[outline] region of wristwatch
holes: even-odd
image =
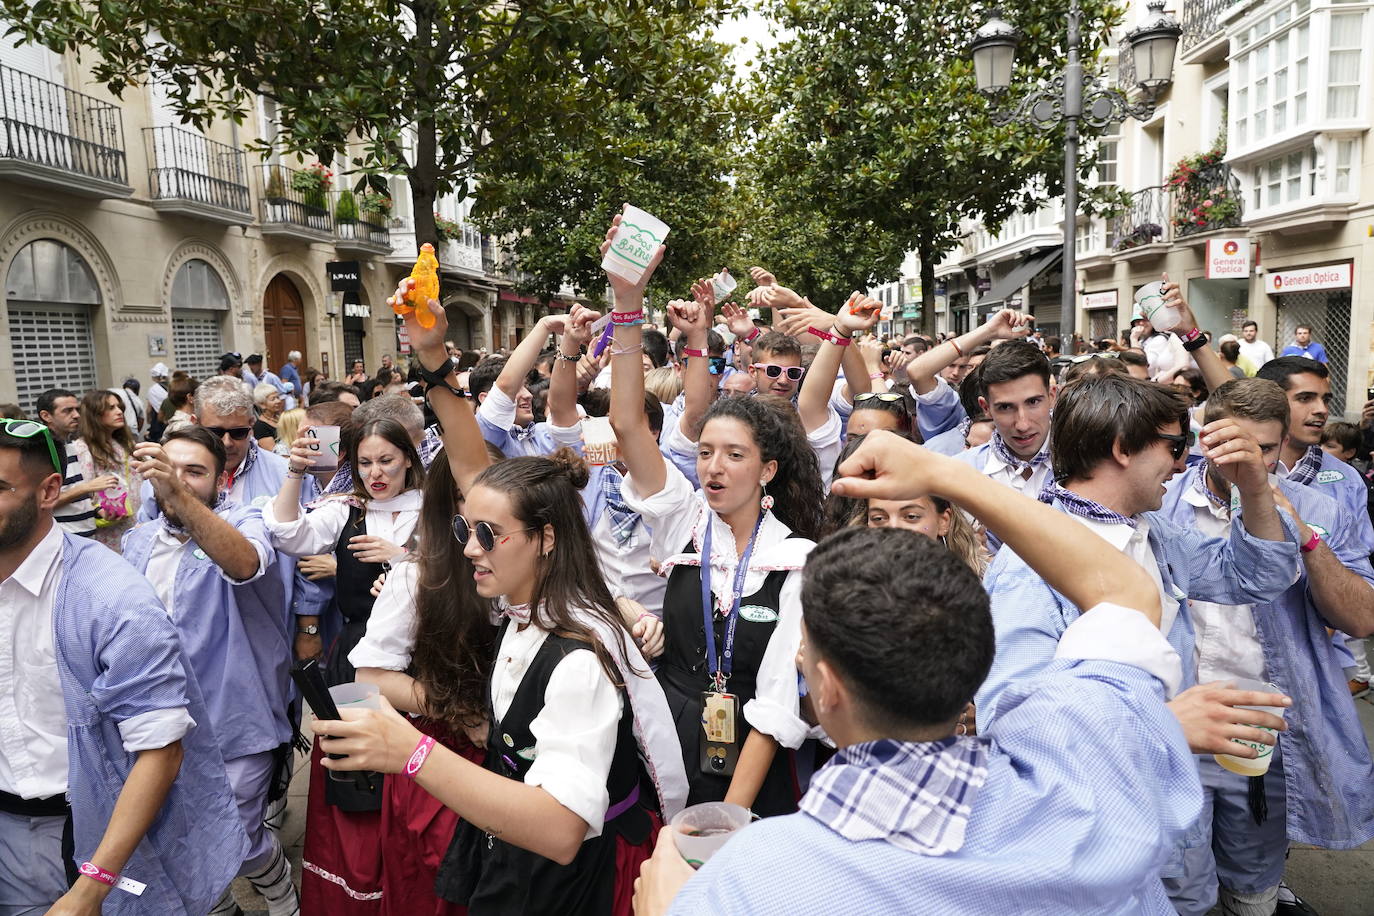
[[[297,626],[296,631],[297,635],[305,635],[314,636],[319,634],[320,629],[318,625],[311,625]]]

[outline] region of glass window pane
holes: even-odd
[[[1305,92],[1296,95],[1294,101],[1294,124],[1299,125],[1304,124],[1306,120],[1307,108],[1307,97]]]
[[[1273,128],[1275,132],[1279,132],[1285,129],[1286,125],[1286,112],[1287,102],[1275,103],[1273,110]]]
[[[1263,112],[1257,112],[1253,119],[1254,123],[1254,132],[1255,140],[1257,141],[1265,137],[1267,133],[1267,113]]]
[[[1334,49],[1359,49],[1363,19],[1363,13],[1343,13],[1331,15],[1331,35],[1330,46]]]
[[[1358,108],[1358,88],[1353,86],[1341,87],[1332,86],[1328,92],[1328,105],[1327,116],[1333,118],[1352,118],[1356,116]]]

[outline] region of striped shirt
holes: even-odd
[[[96,510],[89,496],[84,496],[57,508],[54,513],[54,519],[65,532],[88,537],[94,534]],[[57,441],[64,454],[64,469],[62,491],[66,492],[70,488],[84,482],[84,476],[74,450],[69,443]]]

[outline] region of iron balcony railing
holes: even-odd
[[[127,185],[127,168],[121,117],[117,106],[0,64],[0,122],[3,126],[3,137],[0,141],[0,158],[16,159],[103,181]]]
[[[1183,29],[1179,50],[1184,53],[1205,42],[1219,32],[1218,18],[1220,13],[1230,7],[1235,0],[1184,0],[1180,23]]]
[[[1118,252],[1169,241],[1168,224],[1170,220],[1169,191],[1164,185],[1141,189],[1133,194],[1131,205],[1113,218],[1110,239],[1113,251]]]
[[[150,166],[149,172],[150,194],[156,200],[187,200],[247,214],[251,211],[246,162],[243,152],[227,145],[209,140],[197,133],[176,127],[164,126],[143,129]]]
[[[303,178],[296,178],[303,173],[281,165],[264,164],[257,167],[261,183],[261,221],[265,224],[294,226],[333,234],[333,223],[329,210],[329,193],[327,189],[306,187]]]
[[[1225,162],[1219,162],[1197,170],[1174,186],[1173,229],[1176,238],[1218,230],[1240,227],[1243,215],[1242,194],[1239,182]]]

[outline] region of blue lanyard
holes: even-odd
[[[715,513],[708,510],[702,544],[701,563],[701,588],[708,671],[715,681],[718,690],[723,690],[725,682],[731,674],[733,655],[733,646],[744,584],[756,539],[766,512],[761,512],[744,554],[738,561],[733,583],[732,598],[724,640],[723,652],[718,660],[714,632],[713,607],[711,596],[711,535]]]

